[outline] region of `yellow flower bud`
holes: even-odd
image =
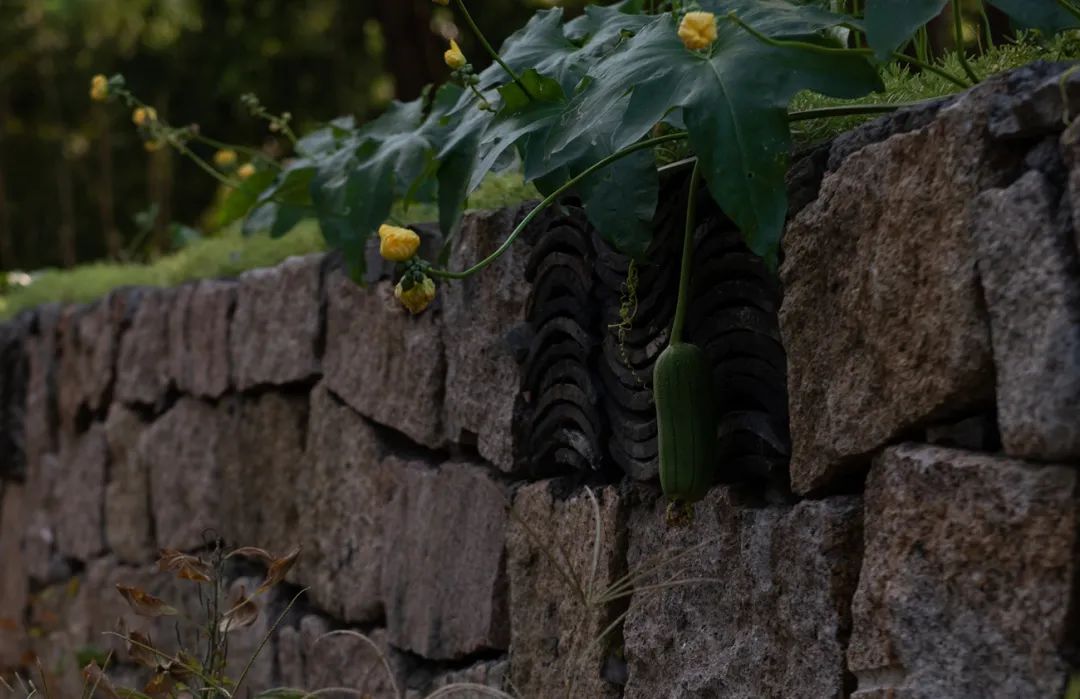
[[[467,62],[466,58],[455,40],[450,39],[450,48],[444,52],[444,60],[447,66],[454,70],[462,68]]]
[[[255,166],[251,162],[242,164],[237,170],[236,174],[239,179],[245,180],[255,174],[256,170]]]
[[[146,141],[143,143],[145,151],[152,153],[161,150],[165,145],[164,141],[157,139]]]
[[[214,163],[219,167],[224,168],[228,168],[234,166],[237,161],[237,155],[235,151],[231,149],[223,149],[215,152],[213,159]]]
[[[421,281],[407,290],[403,286],[403,282],[399,281],[395,288],[395,296],[405,308],[415,315],[420,313],[427,308],[436,296],[436,285],[432,279],[424,275]]]
[[[132,114],[132,120],[134,124],[140,127],[157,120],[157,115],[156,110],[152,107],[139,107],[134,110]]]
[[[415,255],[420,244],[420,238],[414,231],[404,228],[383,224],[379,229],[378,234],[380,238],[380,253],[383,258],[395,262],[403,262],[409,260]]]
[[[709,12],[695,11],[686,13],[679,26],[677,35],[688,49],[697,50],[708,48],[717,39],[717,32],[715,15]]]
[[[97,74],[92,77],[91,81],[90,96],[93,101],[105,101],[109,95],[108,80],[106,76],[102,74]]]

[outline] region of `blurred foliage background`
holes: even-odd
[[[447,77],[441,56],[448,38],[457,38],[479,68],[488,62],[470,35],[455,25],[452,11],[425,0],[0,0],[0,269],[36,269],[48,266],[67,267],[90,260],[140,261],[173,247],[174,221],[195,226],[215,195],[216,183],[167,149],[148,154],[122,108],[91,102],[87,92],[91,75],[124,73],[130,87],[174,125],[197,123],[202,133],[223,141],[260,146],[273,154],[284,146],[240,105],[241,94],[254,92],[271,112],[290,112],[298,129],[348,113],[365,120],[377,114],[393,99],[414,99],[425,85]],[[585,0],[557,3],[542,0],[470,0],[471,13],[496,45],[525,22],[537,7],[563,3],[572,14]]]

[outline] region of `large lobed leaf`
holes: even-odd
[[[588,72],[588,86],[575,97],[549,143],[551,165],[559,166],[567,153],[574,154],[582,145],[607,139],[615,150],[637,141],[674,110],[681,109],[691,144],[700,160],[710,190],[719,205],[738,224],[752,250],[774,261],[787,209],[784,180],[791,140],[786,111],[793,95],[809,89],[835,97],[853,98],[882,87],[878,75],[868,61],[854,52],[811,50],[797,46],[773,47],[726,18],[732,12],[768,38],[794,38],[828,45],[821,32],[843,21],[842,17],[816,8],[799,6],[780,0],[706,0],[700,4],[718,17],[718,38],[709,53],[691,52],[679,41],[673,16],[661,15]]]
[[[517,151],[524,163],[527,179],[535,181],[544,194],[614,151],[609,139],[600,139],[568,153],[557,163],[547,163],[547,146],[568,104],[568,96],[578,89],[590,66],[652,21],[652,17],[629,13],[639,10],[640,2],[624,2],[609,7],[589,6],[581,17],[564,23],[561,9],[538,12],[524,28],[510,37],[500,51],[503,58],[519,75],[525,89],[510,81],[500,67],[494,65],[481,73],[479,86],[489,102],[500,105],[493,119],[476,109],[478,99],[468,95],[449,114],[459,122],[440,153],[440,181],[448,170],[447,180],[460,182],[460,172],[470,172],[465,194],[474,190],[488,173],[508,162],[507,156]],[[577,189],[590,220],[603,237],[628,254],[642,256],[651,240],[651,223],[656,207],[658,184],[652,154],[643,151],[584,180]],[[444,230],[460,216],[460,201],[443,201],[440,195],[440,222]]]

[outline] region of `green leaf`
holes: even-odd
[[[867,0],[865,11],[865,28],[869,45],[874,49],[875,55],[879,60],[887,61],[895,51],[908,41],[918,30],[941,12],[948,0]]]
[[[242,229],[245,235],[268,231],[274,237],[280,237],[289,231],[303,218],[310,217],[314,210],[309,188],[317,170],[311,160],[304,158],[299,158],[288,165],[275,176],[273,183],[259,194],[255,204],[246,217]]]
[[[407,202],[433,197],[436,171],[434,158],[451,134],[447,119],[448,112],[460,101],[462,88],[448,84],[432,95],[427,93],[419,99],[408,103],[394,103],[386,113],[367,125],[352,132],[342,128],[341,138],[334,138],[334,148],[322,151],[315,161],[309,187],[310,198],[327,244],[343,251],[354,280],[363,276],[366,242],[387,218],[395,198]],[[316,142],[317,147],[323,147],[324,139]]]
[[[991,0],[991,3],[1007,14],[1018,24],[1025,27],[1039,30],[1047,34],[1054,34],[1069,29],[1080,27],[1080,21],[1076,15],[1063,8],[1057,0]]]
[[[886,60],[913,36],[919,28],[925,25],[944,10],[950,0],[867,0],[865,11],[865,26],[868,42],[880,60]],[[1064,9],[1057,0],[988,0],[990,4],[997,7],[1007,14],[1019,25],[1040,30],[1049,34],[1080,26],[1076,16]]]
[[[637,259],[644,257],[653,240],[653,222],[658,202],[659,178],[654,154],[648,150],[641,150],[622,159],[587,178],[580,184],[579,191],[587,217],[603,238],[620,251]]]
[[[558,8],[537,12],[523,28],[509,37],[499,51],[503,59],[517,73],[531,69],[542,75],[549,76],[559,83],[565,94],[572,94],[592,62],[613,49],[623,38],[624,33],[635,33],[652,19],[648,16],[628,13],[635,11],[636,5],[632,3],[620,3],[609,7],[587,6],[584,15],[563,25],[563,8]],[[480,89],[486,90],[506,81],[507,77],[500,66],[494,64],[480,74]]]
[[[277,175],[275,170],[267,168],[259,170],[242,182],[240,187],[233,189],[225,198],[219,209],[217,222],[218,226],[224,226],[245,216],[257,202],[261,193],[273,183]]]
[[[730,11],[768,37],[801,37],[807,42],[843,18],[815,8],[800,7],[780,0],[705,0],[700,5],[718,16],[718,37],[710,53],[691,52],[677,38],[675,21],[670,14],[662,15],[589,71],[589,86],[575,97],[548,145],[555,155],[549,162],[557,166],[562,151],[607,138],[615,150],[636,142],[674,109],[682,109],[691,144],[700,159],[711,194],[742,231],[751,249],[770,260],[775,258],[787,208],[784,179],[791,140],[786,111],[792,97],[804,89],[842,98],[855,98],[882,87],[874,67],[856,52],[826,51],[768,45],[725,18]]]
[[[473,169],[468,191],[473,191],[507,151],[535,133],[547,131],[557,123],[567,103],[560,85],[552,79],[541,76],[534,70],[527,70],[519,76],[533,98],[529,97],[520,86],[513,82],[503,85],[498,91],[503,105],[498,114],[487,125],[477,143],[478,159]],[[446,151],[439,156],[446,156]]]

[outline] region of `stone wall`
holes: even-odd
[[[374,696],[420,698],[448,682],[476,682],[531,698],[1060,697],[1076,657],[1080,548],[1077,475],[1080,453],[1080,241],[1080,74],[1061,77],[1062,67],[1036,66],[986,84],[956,99],[879,120],[805,155],[791,171],[792,213],[779,286],[739,244],[729,223],[706,206],[698,235],[692,334],[710,352],[722,401],[720,479],[686,526],[668,526],[658,489],[648,384],[652,360],[666,340],[674,279],[662,268],[642,266],[634,296],[625,284],[629,263],[592,235],[573,206],[536,222],[517,246],[482,275],[441,288],[438,304],[415,319],[396,306],[385,270],[375,268],[365,289],[352,284],[332,255],[293,259],[275,268],[169,290],[122,289],[89,306],[45,307],[0,327],[0,668],[18,668],[40,658],[61,697],[78,696],[77,655],[120,647],[104,633],[129,614],[114,585],[137,585],[182,607],[195,601],[192,585],[153,572],[159,547],[203,552],[215,541],[303,552],[284,585],[260,598],[261,620],[232,639],[233,656],[244,657],[282,616],[249,677],[249,688],[346,686]],[[493,248],[525,210],[517,209],[469,216],[450,258],[459,267]],[[669,259],[677,247],[685,175],[669,176],[653,260]],[[237,560],[231,586],[254,588],[265,570]],[[175,643],[172,625],[149,624],[156,642]],[[136,670],[121,648],[114,673],[134,678]],[[629,300],[638,308],[632,323],[616,327]]]

